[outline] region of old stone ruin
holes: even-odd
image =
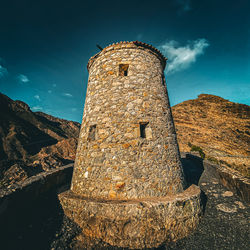
[[[65,214],[81,228],[81,232],[77,237],[78,242],[100,240],[113,246],[133,248],[150,248],[159,246],[164,242],[175,241],[184,237],[194,230],[198,224],[201,211],[200,190],[198,186],[194,185],[187,187],[184,177],[166,86],[164,74],[166,59],[159,51],[150,45],[136,41],[137,42],[122,42],[110,45],[90,59],[88,65],[89,77],[87,93],[82,123],[72,181],[70,190],[58,195]]]

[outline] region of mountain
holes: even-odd
[[[204,152],[207,159],[227,166],[239,171],[244,175],[249,177],[250,139],[250,106],[231,102],[216,95],[200,94],[197,99],[185,101],[172,107],[172,111],[176,129],[180,150],[188,152],[188,151],[193,150],[198,151],[202,156]]]
[[[41,112],[32,112],[27,104],[21,101],[14,101],[5,95],[0,93],[0,105],[1,109],[0,122],[0,186],[7,186],[18,181],[22,181],[28,177],[51,168],[58,167],[74,160],[77,143],[80,127],[80,123],[57,118]]]

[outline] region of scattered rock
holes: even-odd
[[[229,207],[224,204],[219,204],[216,206],[218,210],[228,213],[233,213],[237,212],[237,208],[235,206]]]
[[[245,209],[246,208],[243,204],[243,203],[239,201],[235,201],[235,205],[236,203],[240,209]]]
[[[116,185],[116,189],[122,189],[125,185],[125,183],[123,182],[117,182]]]
[[[223,193],[222,196],[225,197],[229,197],[233,196],[233,193],[231,191],[227,191]]]

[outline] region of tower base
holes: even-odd
[[[69,191],[59,194],[59,199],[66,215],[78,225],[83,233],[77,236],[77,240],[82,242],[85,247],[88,241],[90,245],[94,242],[103,241],[113,246],[126,247],[133,249],[144,248],[152,248],[171,241],[175,241],[186,236],[194,230],[198,224],[201,213],[200,191],[199,187],[192,185],[183,192],[173,196],[149,198],[145,199],[123,200],[96,200],[79,196]]]

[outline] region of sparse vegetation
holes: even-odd
[[[209,156],[206,158],[209,162],[210,161],[214,163],[219,164],[219,160],[218,160],[215,158],[211,156]]]
[[[189,142],[188,145],[191,149],[190,150],[190,151],[194,151],[199,152],[200,155],[202,159],[205,159],[205,154],[202,149],[201,147],[194,145]]]

